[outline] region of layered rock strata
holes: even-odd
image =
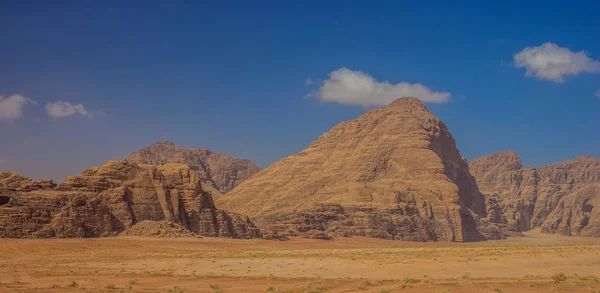
[[[228,192],[252,175],[260,171],[260,167],[248,160],[235,158],[224,154],[216,153],[208,149],[190,148],[185,148],[174,144],[168,141],[161,141],[136,151],[127,156],[125,160],[138,163],[156,165],[161,165],[171,163],[187,164],[202,181],[205,189],[211,189],[218,190],[219,193],[213,192],[213,197],[218,198],[223,194]]]
[[[369,111],[355,120],[343,122],[322,135],[304,150],[275,163],[243,182],[233,190],[217,201],[218,207],[245,214],[256,220],[263,231],[282,236],[300,236],[323,239],[339,236],[350,236],[354,235],[414,241],[471,241],[507,237],[502,223],[491,223],[487,218],[486,202],[469,170],[466,160],[460,155],[453,138],[445,124],[432,114],[422,102],[414,98],[400,98],[384,108]]]
[[[15,173],[7,172],[0,173],[0,237],[18,238],[23,237],[96,237],[113,236],[142,221],[165,221],[177,223],[198,235],[214,237],[251,238],[261,236],[260,232],[246,216],[226,212],[215,208],[211,194],[203,190],[199,179],[188,166],[180,164],[169,164],[158,166],[145,165],[124,161],[109,161],[106,165],[85,170],[78,176],[70,176],[63,182],[57,185],[48,180],[34,182]]]
[[[470,164],[470,169],[477,181],[479,188],[493,204],[487,205],[494,210],[494,222],[512,225],[522,231],[541,228],[542,232],[569,235],[600,236],[600,160],[590,156],[579,157],[571,160],[555,164],[538,167],[523,167],[519,156],[510,150],[475,159]]]

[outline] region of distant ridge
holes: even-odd
[[[216,199],[220,197],[222,193],[227,193],[247,178],[261,170],[261,168],[249,160],[234,158],[228,155],[214,152],[208,149],[190,148],[180,147],[169,141],[160,141],[151,145],[136,151],[127,156],[125,160],[144,164],[159,165],[170,163],[186,164],[193,170],[203,183],[204,188],[213,193],[213,197]],[[218,190],[219,194],[214,193]]]
[[[600,236],[600,160],[591,156],[584,156],[551,165],[545,165],[538,167],[523,167],[519,156],[514,151],[505,151],[474,159],[470,164],[470,169],[475,178],[480,189],[490,200],[497,203],[498,222],[504,223],[516,226],[519,230],[524,231],[539,228],[546,233],[555,233],[565,235]]]

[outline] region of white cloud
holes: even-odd
[[[82,104],[73,105],[67,102],[61,101],[56,101],[58,102],[50,103],[46,104],[45,109],[48,115],[53,118],[60,118],[70,116],[77,114],[90,117],[90,116]]]
[[[0,120],[15,120],[20,118],[23,114],[23,110],[26,104],[35,104],[36,102],[29,98],[25,97],[21,95],[10,95],[12,96],[4,97],[0,96]]]
[[[400,97],[415,97],[424,102],[439,103],[443,103],[448,102],[451,95],[449,92],[436,92],[423,85],[418,83],[412,84],[403,82],[392,84],[388,81],[384,81],[380,82],[366,73],[345,68],[341,68],[334,71],[329,74],[329,79],[325,80],[318,91],[310,94],[311,96],[315,96],[324,101],[335,102],[343,104],[367,106],[379,106],[388,104]]]
[[[526,76],[534,76],[539,79],[551,80],[560,83],[564,82],[564,76],[575,75],[584,72],[593,73],[600,72],[600,61],[591,59],[586,51],[573,52],[567,48],[562,48],[553,43],[547,42],[540,46],[534,47],[527,47],[513,56],[514,60],[515,66],[519,68],[526,68]]]
[[[595,96],[599,98],[600,98],[600,90],[599,90],[595,92]]]
[[[306,86],[309,86],[313,84],[315,82],[310,78],[306,78],[304,82]]]

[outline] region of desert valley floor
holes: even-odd
[[[356,237],[335,239],[330,241],[296,238],[286,242],[263,240],[237,240],[214,238],[192,239],[164,239],[133,237],[125,237],[90,239],[0,239],[0,292],[382,292],[600,292],[600,238],[567,237],[528,232],[525,237],[511,238],[505,240],[469,243],[416,243]]]

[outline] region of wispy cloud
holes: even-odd
[[[547,42],[540,46],[535,47],[527,47],[513,56],[515,66],[519,68],[526,68],[526,76],[534,76],[539,79],[550,80],[559,83],[564,82],[564,78],[569,75],[573,76],[584,72],[593,73],[600,72],[600,61],[590,58],[586,51],[574,52],[567,48],[563,48],[551,42]]]
[[[79,114],[88,117],[92,117],[86,110],[82,104],[73,105],[67,102],[61,101],[46,104],[45,109],[48,115],[53,118],[59,118],[71,116],[77,114]]]
[[[600,98],[600,89],[596,91],[595,94],[596,97]]]
[[[445,103],[449,101],[451,94],[448,92],[440,92],[434,91],[422,84],[416,83],[401,82],[393,84],[388,81],[378,81],[371,76],[361,71],[352,70],[345,68],[341,68],[330,73],[328,79],[324,81],[319,89],[309,95],[324,101],[341,103],[342,104],[366,106],[379,106],[388,104],[400,97],[415,97],[424,102],[437,103]]]
[[[314,82],[312,78],[306,78],[304,82],[306,86],[309,86],[313,84]]]
[[[0,120],[16,120],[22,117],[24,108],[28,104],[37,104],[34,100],[21,95],[13,95],[6,97],[0,96]]]

